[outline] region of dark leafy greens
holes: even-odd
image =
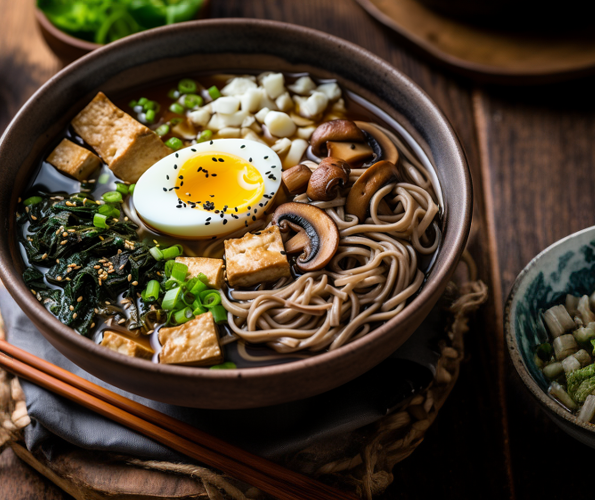
[[[17,222],[21,227],[19,239],[25,250],[29,263],[41,267],[50,267],[44,275],[37,267],[28,267],[23,276],[27,285],[41,302],[61,321],[84,335],[90,335],[98,314],[104,316],[113,315],[116,320],[125,319],[128,329],[149,328],[146,322],[160,318],[148,318],[159,313],[142,300],[137,300],[146,283],[152,279],[161,282],[165,279],[163,271],[164,263],[155,260],[148,245],[138,241],[135,224],[126,220],[112,218],[107,228],[98,228],[93,225],[93,219],[101,206],[84,194],[74,194],[67,198],[38,192],[40,201],[27,207],[17,217]],[[126,313],[114,304],[120,295],[130,299]]]
[[[202,6],[203,0],[38,0],[37,5],[57,28],[81,39],[101,44],[107,43],[144,30],[160,26],[194,19]]]

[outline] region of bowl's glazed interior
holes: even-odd
[[[457,263],[469,232],[472,194],[470,178],[463,152],[450,126],[435,105],[411,82],[385,62],[356,46],[321,32],[277,22],[240,19],[191,22],[141,33],[98,50],[69,66],[40,89],[19,112],[0,141],[0,215],[7,237],[0,240],[0,271],[2,279],[19,304],[52,344],[68,357],[95,375],[126,390],[168,403],[207,408],[239,408],[263,406],[303,398],[326,391],[360,375],[387,357],[407,339],[429,312],[440,296]],[[400,123],[423,150],[434,166],[444,196],[442,244],[434,265],[420,293],[399,316],[347,346],[312,358],[282,365],[244,370],[219,370],[157,365],[138,359],[132,359],[96,345],[59,322],[38,303],[21,280],[23,265],[14,235],[14,216],[17,199],[34,174],[39,157],[51,147],[72,118],[100,90],[109,95],[118,95],[132,88],[199,72],[253,72],[261,70],[308,72],[320,78],[336,78],[340,85],[374,104]]]
[[[543,312],[554,305],[564,303],[567,294],[578,296],[591,295],[595,289],[595,228],[588,228],[565,238],[550,246],[533,259],[519,275],[511,292],[507,305],[505,322],[508,347],[514,365],[521,378],[536,398],[551,411],[564,420],[575,424],[593,433],[595,429],[595,425],[581,422],[548,394],[549,382],[534,362],[534,354],[538,345],[548,340],[548,335],[541,317]],[[562,429],[567,430],[563,424]]]

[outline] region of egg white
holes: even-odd
[[[133,195],[134,206],[141,219],[152,228],[168,235],[188,239],[200,239],[216,237],[230,233],[250,224],[263,216],[267,205],[272,201],[280,187],[282,175],[282,162],[276,153],[264,143],[243,139],[216,139],[181,149],[160,160],[148,169],[137,182]],[[255,204],[251,209],[236,213],[232,209],[225,213],[222,219],[220,215],[197,206],[193,208],[189,205],[175,208],[180,205],[176,189],[170,189],[176,187],[176,180],[183,164],[190,159],[206,152],[219,152],[238,156],[256,168],[262,177],[264,185],[264,193],[261,199],[255,200]]]

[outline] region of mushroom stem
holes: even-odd
[[[300,164],[285,170],[282,174],[282,180],[289,194],[296,195],[306,192],[312,172],[306,165]]]

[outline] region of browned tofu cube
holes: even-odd
[[[92,152],[78,145],[67,139],[63,139],[57,147],[52,152],[47,159],[48,162],[65,174],[75,178],[80,181],[87,179],[92,173],[101,164],[101,160]]]
[[[155,352],[148,345],[144,345],[140,341],[130,338],[113,331],[104,331],[104,336],[101,345],[115,351],[128,356],[146,359],[151,359]]]
[[[145,171],[159,160],[172,152],[154,132],[114,105],[103,93],[99,92],[95,98],[73,119],[72,124],[74,129],[99,155],[105,161],[116,176],[125,181],[136,182]]]
[[[194,319],[176,327],[160,328],[159,333],[159,340],[162,345],[162,350],[160,354],[160,362],[168,364],[181,364],[199,366],[208,366],[220,363],[223,357],[219,344],[218,332],[211,312],[207,312],[198,316]]]
[[[222,288],[224,281],[224,261],[221,259],[217,259],[197,257],[177,257],[174,261],[182,263],[188,266],[188,271],[191,277],[196,277],[200,272],[207,276],[209,287],[218,289]]]
[[[256,234],[248,233],[241,238],[225,240],[225,249],[227,276],[230,286],[248,286],[269,281],[275,281],[283,277],[291,277],[290,268],[285,252],[280,232],[278,226],[272,226]]]

